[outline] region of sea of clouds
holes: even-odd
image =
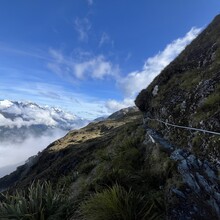
[[[46,107],[42,107],[34,103],[15,102],[7,100],[2,100],[0,103],[0,177],[1,177],[15,170],[17,166],[23,164],[30,157],[36,154],[46,148],[49,144],[58,139],[64,136],[69,130],[73,129],[77,129],[86,125],[89,121],[78,117],[73,114],[63,111],[61,109]]]
[[[37,154],[39,152],[46,148],[49,144],[58,139],[62,137],[66,134],[66,131],[55,129],[52,134],[51,132],[39,137],[33,136],[31,135],[19,143],[14,143],[9,141],[1,142],[0,145],[0,177],[2,177],[10,173],[15,170],[18,165],[20,165],[24,164],[27,159],[32,156]]]

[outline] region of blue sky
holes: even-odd
[[[139,91],[147,86],[155,76],[181,52],[220,11],[220,0],[214,0],[148,0],[141,0],[137,1],[127,0],[108,1],[104,0],[21,0],[2,0],[0,10],[0,99],[33,101],[39,104],[57,106],[68,110],[82,117],[93,118],[110,113],[120,108],[132,105],[135,97]]]

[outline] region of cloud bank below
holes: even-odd
[[[30,135],[20,143],[16,143],[8,141],[2,142],[0,144],[0,162],[1,160],[0,169],[0,177],[4,175],[8,172],[11,172],[16,169],[17,165],[17,164],[21,164],[25,162],[28,158],[36,154],[46,148],[49,144],[58,139],[64,136],[67,133],[64,131],[59,129],[55,129],[52,133],[43,135],[39,137],[34,136]],[[8,169],[7,166],[11,166]]]

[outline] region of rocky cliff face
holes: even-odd
[[[150,157],[155,157],[155,152],[166,152],[165,155],[175,162],[176,172],[172,170],[172,177],[166,180],[165,184],[163,186],[165,190],[165,194],[167,205],[167,219],[219,219],[220,213],[220,189],[219,185],[220,181],[215,167],[210,164],[207,160],[200,159],[187,149],[181,149],[180,146],[176,146],[172,144],[159,133],[153,129],[146,125],[145,126],[146,132],[145,142],[148,146]],[[157,160],[163,160],[160,156]],[[155,163],[153,166],[157,166]]]
[[[167,66],[155,80],[151,83],[149,87],[142,91],[138,96],[136,100],[136,104],[143,113],[144,111],[146,118],[158,119],[173,124],[220,132],[220,33],[220,14],[213,21],[174,61]],[[220,136],[216,135],[212,135],[200,132],[191,132],[185,129],[178,129],[170,126],[166,127],[163,123],[156,121],[148,121],[149,125],[162,132],[164,136],[172,142],[190,150],[203,159],[205,158],[219,165],[220,149],[219,151]]]
[[[218,172],[220,164],[220,68],[220,14],[213,21],[185,50],[156,77],[149,87],[141,91],[136,99],[135,103],[144,114],[144,122],[147,133],[145,141],[150,142],[155,146],[165,151],[170,158],[176,162],[177,174],[167,186],[166,198],[168,203],[168,211],[167,215],[168,219],[219,219],[220,213],[220,193]],[[209,133],[205,131],[210,131],[215,133]]]

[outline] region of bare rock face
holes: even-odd
[[[167,180],[163,188],[166,188],[165,193],[167,208],[167,219],[219,219],[220,213],[220,183],[216,168],[211,165],[207,160],[202,160],[193,154],[188,150],[179,148],[178,146],[173,145],[160,134],[154,130],[146,126],[145,127],[147,136],[146,134],[145,142],[147,146],[151,141],[154,148],[159,147],[160,151],[166,152],[170,159],[174,161],[176,165],[176,174],[171,179]],[[153,151],[148,153],[153,157]],[[155,163],[154,166],[158,166]]]
[[[206,219],[213,217],[213,215],[217,218],[220,214],[220,197],[219,199],[220,192],[219,181],[215,170],[211,167],[207,161],[202,161],[193,155],[188,152],[183,150],[177,149],[171,154],[171,158],[178,162],[177,168],[182,177],[183,182],[186,186],[181,190],[174,188],[169,196],[175,196],[179,201],[179,207],[170,209],[170,215],[177,219],[181,219],[181,217],[187,219],[197,218]]]

